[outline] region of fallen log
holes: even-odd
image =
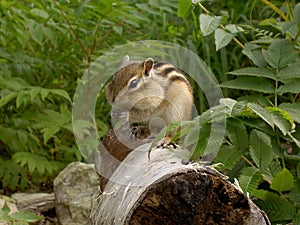
[[[258,208],[241,190],[238,185],[231,184],[225,176],[218,172],[212,166],[205,166],[197,164],[186,164],[189,155],[189,151],[179,147],[173,150],[166,148],[159,148],[153,149],[148,159],[148,150],[151,144],[145,144],[133,150],[128,155],[114,171],[100,197],[97,206],[93,208],[92,216],[93,224],[98,225],[106,225],[117,224],[115,225],[144,224],[154,225],[161,224],[167,225],[202,224],[215,224],[222,225],[245,224],[266,225],[270,223],[265,213]]]

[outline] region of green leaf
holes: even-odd
[[[16,100],[16,107],[19,108],[22,104],[26,105],[29,99],[28,92],[24,91],[21,91],[17,97]]]
[[[40,45],[42,45],[43,40],[43,36],[41,30],[40,32],[40,28],[36,22],[32,20],[30,20],[29,23],[29,33],[31,37],[34,41]]]
[[[292,126],[294,123],[294,121],[292,117],[287,113],[283,110],[279,108],[275,107],[266,107],[266,109],[272,113],[273,117],[273,122],[279,129],[283,134],[284,135],[288,135],[286,134],[292,131]]]
[[[267,64],[267,63],[263,56],[261,47],[258,45],[256,45],[251,43],[247,43],[245,44],[246,48],[242,50],[242,53],[246,55],[255,65],[261,68],[265,67]]]
[[[248,67],[244,68],[229,72],[229,74],[231,74],[241,76],[248,76],[259,77],[268,78],[274,80],[276,80],[276,74],[274,73],[270,70],[263,68],[251,67]]]
[[[275,93],[275,89],[273,85],[268,81],[262,78],[248,77],[242,77],[229,81],[220,84],[221,87],[226,88],[236,89],[243,90],[255,91],[263,93]]]
[[[10,214],[10,217],[15,220],[21,221],[32,222],[37,222],[43,219],[43,217],[35,214],[28,211],[19,211],[17,212],[16,212],[12,214]]]
[[[289,83],[284,84],[279,87],[278,92],[281,95],[285,93],[291,93],[298,94],[300,91],[300,78],[299,80]]]
[[[71,102],[71,100],[68,93],[64,90],[60,89],[49,89],[52,91],[50,92],[56,95],[60,96],[66,99],[70,102]]]
[[[18,93],[13,93],[15,92],[11,93],[10,93],[6,95],[3,97],[1,97],[0,102],[0,108],[4,106],[10,102],[12,100],[18,96]]]
[[[178,5],[177,13],[179,17],[185,18],[186,17],[190,14],[190,10],[192,5],[192,1],[190,0],[179,0]]]
[[[289,113],[293,118],[293,120],[297,122],[298,123],[300,123],[300,103],[293,103],[295,104],[289,103],[283,103],[278,107]]]
[[[223,145],[222,145],[214,161],[214,163],[222,163],[226,169],[232,170],[233,168],[243,155],[242,151],[239,151],[238,149]]]
[[[36,96],[40,93],[41,89],[40,87],[32,87],[32,90],[31,88],[30,93],[31,101],[33,101]]]
[[[273,153],[271,144],[271,140],[269,136],[262,132],[257,130],[253,130],[250,134],[250,153],[251,157],[258,168],[262,171],[268,167],[273,158]]]
[[[280,81],[284,82],[288,82],[292,79],[300,79],[300,72],[299,67],[300,69],[300,63],[298,62],[296,62],[279,71],[278,77]]]
[[[49,126],[47,127],[46,127],[41,130],[43,133],[44,144],[46,144],[50,138],[54,136],[60,129],[60,127],[58,126]]]
[[[260,209],[265,211],[267,214],[270,220],[274,222],[277,221],[291,220],[295,217],[296,213],[296,208],[294,204],[285,199],[279,198],[275,199],[271,199],[265,200],[264,201],[260,200],[255,202],[259,207]]]
[[[293,49],[294,48],[292,42],[286,39],[274,39],[266,51],[263,52],[264,57],[270,66],[276,69],[280,69],[286,66],[294,60],[295,56]]]
[[[192,153],[190,159],[194,160],[195,159],[199,160],[204,154],[207,147],[209,138],[210,138],[211,132],[211,126],[207,124],[203,124],[200,129],[200,134],[198,130],[198,132],[194,132],[197,136],[196,138],[195,136],[194,142],[197,141],[196,145],[195,146],[192,151]],[[191,135],[190,138],[194,136],[192,135]],[[196,129],[197,130],[200,128]]]
[[[243,169],[243,170],[240,177],[239,178],[239,183],[244,193],[248,193],[247,192],[251,193],[255,190],[257,189],[258,185],[262,179],[260,171],[256,168],[252,167],[247,167]]]
[[[287,193],[288,198],[292,201],[299,205],[300,205],[300,180],[299,178],[295,180],[294,186],[291,191]],[[298,165],[300,165],[299,163]]]
[[[207,36],[214,32],[220,24],[222,19],[222,17],[220,16],[213,16],[204,14],[200,14],[199,18],[200,22],[200,29],[203,35],[203,36]]]
[[[41,96],[43,101],[44,101],[46,97],[47,97],[50,92],[50,90],[48,89],[42,88],[41,91]]]
[[[8,215],[8,214],[10,211],[10,209],[7,204],[5,200],[3,207],[0,209],[1,215]],[[2,218],[1,216],[0,218]]]
[[[244,30],[243,28],[234,24],[229,24],[225,26],[225,29],[231,33],[234,34],[236,34],[240,32],[243,32]]]
[[[121,26],[114,26],[113,29],[117,34],[122,35],[123,33],[123,27]]]
[[[32,8],[34,9],[31,9],[30,13],[31,11],[31,13],[44,19],[47,19],[49,17],[48,13],[37,8]]]
[[[294,179],[292,174],[288,169],[284,168],[283,169],[283,170],[275,175],[270,186],[272,189],[279,192],[288,191],[292,189],[294,185]]]
[[[231,119],[227,121],[227,125],[226,127],[229,138],[234,146],[235,146],[235,148],[242,152],[247,150],[249,146],[248,134],[247,133],[246,127],[243,123],[238,120],[235,120]]]
[[[266,109],[263,107],[255,103],[248,103],[247,106],[256,114],[272,127],[274,130],[274,118],[271,112]]]
[[[226,46],[230,43],[234,36],[233,34],[226,31],[222,29],[218,28],[217,28],[214,35],[215,39],[216,51],[217,51]]]
[[[299,26],[300,22],[300,3],[298,3],[295,7],[293,13],[293,17],[294,15],[293,21],[295,21]]]
[[[57,48],[58,46],[58,42],[56,33],[51,29],[48,27],[42,27],[42,32],[44,33],[45,37],[47,37],[50,41],[54,48]]]

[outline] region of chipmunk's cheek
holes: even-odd
[[[163,98],[160,98],[156,96],[148,96],[150,97],[145,97],[140,99],[134,104],[134,108],[142,110],[155,109],[158,107],[159,107],[163,100]]]

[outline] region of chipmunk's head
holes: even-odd
[[[106,95],[109,102],[114,105],[123,109],[129,110],[129,111],[133,108],[141,110],[147,110],[152,107],[154,108],[159,106],[163,99],[164,95],[164,91],[159,82],[155,79],[153,75],[152,68],[154,63],[153,59],[149,58],[144,61],[130,61],[127,55],[123,60],[121,67],[113,76],[112,81],[107,85],[106,90]]]

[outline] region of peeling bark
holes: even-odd
[[[266,216],[247,196],[243,194],[239,187],[229,182],[226,177],[211,167],[197,164],[190,164],[186,165],[181,162],[187,160],[190,151],[179,148],[172,150],[165,148],[159,148],[152,150],[150,160],[148,157],[148,151],[150,144],[145,144],[132,151],[115,170],[105,188],[99,199],[98,205],[94,208],[92,215],[94,224],[98,225],[113,224],[127,225],[140,224],[163,224],[167,225],[202,224],[215,224],[222,225],[245,224],[266,225],[270,223]]]

